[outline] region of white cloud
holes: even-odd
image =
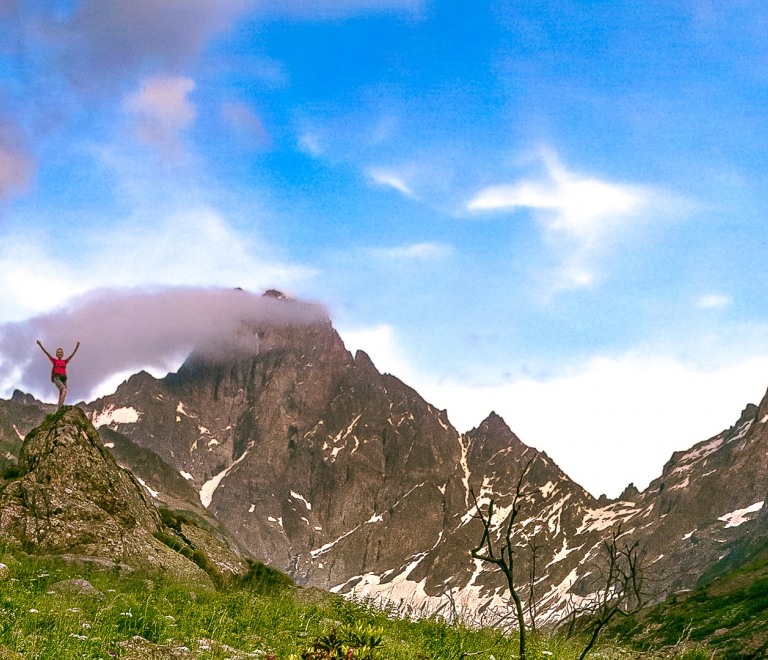
[[[488,187],[478,193],[466,206],[471,211],[528,208],[550,212],[540,216],[540,221],[546,230],[570,234],[586,242],[596,240],[613,225],[619,224],[628,216],[636,214],[645,204],[647,193],[638,187],[610,183],[570,173],[553,158],[547,163],[549,179],[545,181],[525,181],[513,184]]]
[[[176,158],[182,153],[181,132],[191,126],[196,117],[196,109],[187,96],[195,89],[195,81],[186,77],[159,77],[145,80],[140,90],[127,98],[126,107],[133,117],[136,124],[136,133],[139,140],[144,144],[155,147],[164,158]]]
[[[447,244],[435,242],[424,242],[398,247],[378,249],[372,251],[374,255],[385,258],[400,259],[437,260],[446,258],[452,254],[454,250],[453,246]]]
[[[473,212],[532,209],[545,237],[561,256],[561,265],[551,286],[554,291],[578,288],[591,285],[595,280],[595,259],[606,247],[608,240],[619,230],[640,219],[658,193],[647,187],[613,183],[567,171],[553,154],[545,154],[543,158],[548,174],[543,180],[524,180],[510,184],[487,187],[474,196],[467,204],[467,209]]]
[[[392,188],[409,197],[414,197],[414,193],[402,176],[389,170],[373,168],[367,172],[373,182],[381,186]]]
[[[697,307],[701,309],[705,309],[720,308],[729,305],[733,300],[729,297],[717,294],[708,294],[701,297],[697,302]]]
[[[155,223],[133,219],[126,226],[82,241],[76,254],[58,248],[54,254],[44,237],[37,238],[29,232],[2,237],[0,252],[0,322],[21,319],[59,305],[69,298],[95,288],[148,286],[240,286],[252,290],[280,287],[288,288],[315,275],[311,269],[296,265],[282,263],[266,254],[264,248],[236,231],[213,209],[202,207],[174,214]]]
[[[642,489],[658,475],[674,450],[683,450],[731,426],[747,403],[759,403],[768,382],[768,354],[705,371],[671,358],[652,354],[630,353],[617,357],[592,359],[579,368],[546,381],[522,380],[486,387],[440,379],[413,369],[399,346],[394,331],[386,325],[371,329],[341,332],[347,345],[367,351],[379,370],[394,374],[439,408],[447,408],[450,420],[463,432],[478,424],[493,410],[500,414],[522,441],[548,453],[568,475],[596,496],[604,492],[615,498],[630,481]]]

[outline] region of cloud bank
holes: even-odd
[[[241,290],[190,288],[176,288],[152,291],[130,290],[104,290],[94,292],[73,301],[67,307],[23,321],[0,326],[0,372],[6,375],[0,389],[10,392],[14,387],[40,395],[50,393],[50,364],[35,343],[39,338],[50,353],[61,346],[67,356],[79,340],[82,345],[70,366],[70,401],[90,397],[97,388],[117,374],[133,373],[144,368],[166,371],[177,365],[194,349],[197,354],[210,359],[222,359],[255,354],[260,346],[254,327],[266,325],[303,325],[320,322],[327,318],[327,312],[319,305],[291,300],[262,297]]]

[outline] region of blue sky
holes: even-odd
[[[768,303],[765,211],[768,200],[768,10],[760,2],[540,2],[424,0],[191,0],[183,3],[164,0],[0,0],[0,323],[23,321],[98,287],[209,286],[276,287],[326,304],[349,347],[367,349],[380,369],[393,372],[443,408],[462,431],[496,409],[524,441],[546,451],[589,490],[617,495],[630,480],[644,486],[672,453],[733,424],[745,403],[759,400],[768,384]],[[6,376],[1,395],[14,389]]]

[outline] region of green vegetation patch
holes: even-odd
[[[732,573],[692,592],[671,597],[664,602],[622,622],[613,628],[616,638],[637,648],[656,649],[692,642],[709,649],[706,656],[726,660],[756,660],[768,657],[768,561],[762,560]],[[696,656],[691,656],[690,660],[697,660]]]
[[[277,660],[324,657],[323,648],[352,660],[512,660],[517,654],[517,637],[489,629],[476,630],[435,619],[411,621],[398,608],[378,609],[330,595],[325,598],[310,598],[318,590],[293,588],[289,579],[268,567],[253,563],[246,577],[220,591],[195,594],[183,584],[165,577],[115,569],[100,570],[27,555],[14,546],[0,544],[0,561],[10,568],[10,576],[0,582],[0,649],[5,648],[28,660],[108,659],[125,657],[127,651],[119,644],[137,635],[152,643],[172,648],[186,647],[202,660],[234,657],[222,645],[263,658],[273,654]],[[576,660],[581,647],[578,642],[559,637],[533,637],[529,660]],[[85,579],[100,593],[83,596],[60,588],[62,580]],[[613,660],[632,657],[620,650],[602,646],[592,657]]]

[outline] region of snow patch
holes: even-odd
[[[465,488],[465,505],[469,506],[470,486],[469,482],[471,473],[468,467],[467,457],[469,445],[471,441],[469,437],[466,438],[466,446],[464,443],[464,436],[460,435],[459,434],[458,439],[461,449],[460,465],[461,465],[463,472],[462,482]]]
[[[140,477],[136,477],[136,478],[141,485],[153,496],[151,497],[157,498],[159,492],[154,490],[147,485]]]
[[[111,442],[106,442],[108,443],[104,443],[104,447],[109,448],[114,448],[115,444]]]
[[[92,420],[93,426],[98,429],[102,426],[111,426],[119,424],[137,423],[141,414],[132,407],[123,407],[115,409],[111,404],[107,406],[98,414],[94,413]]]
[[[577,534],[593,531],[601,531],[610,527],[618,523],[624,523],[640,512],[636,507],[635,503],[630,502],[618,501],[596,510],[587,510],[581,525],[577,530]]]
[[[547,568],[552,565],[561,561],[567,557],[571,553],[581,549],[584,545],[573,548],[568,548],[567,538],[564,538],[562,548],[554,555],[552,559],[549,563],[545,568]]]
[[[749,514],[760,511],[763,507],[764,501],[760,501],[750,506],[742,509],[738,509],[717,518],[721,521],[726,522],[725,528],[736,527],[750,520]]]
[[[189,481],[193,481],[193,476],[189,473],[182,470],[180,470],[179,473],[182,477]]]
[[[190,416],[184,409],[184,405],[180,400],[177,406],[176,411],[176,412],[183,415],[187,417],[191,417]],[[177,421],[179,421],[178,418]]]
[[[291,489],[290,494],[292,497],[302,501],[305,505],[307,509],[311,511],[312,509],[312,504],[309,502],[301,495],[292,490]]]
[[[722,437],[714,439],[697,449],[691,451],[682,456],[679,462],[689,462],[698,460],[707,456],[713,453],[722,445],[724,441]]]
[[[689,485],[689,477],[686,477],[685,480],[678,484],[671,487],[670,486],[670,490],[674,490],[687,488]]]
[[[206,509],[210,506],[214,492],[218,487],[221,482],[233,468],[247,456],[249,449],[254,445],[251,442],[243,454],[227,468],[203,484],[200,490],[200,498],[201,502]]]
[[[16,426],[14,423],[13,428],[20,440],[24,440],[25,436],[26,435],[22,434]]]
[[[539,488],[540,491],[544,499],[548,498],[551,493],[555,490],[555,483],[549,480],[545,485]]]
[[[697,530],[694,529],[694,530],[686,534],[682,537],[682,540],[686,540],[690,538]]]
[[[248,513],[253,513],[255,510],[255,504],[251,504],[250,509],[249,507]]]

